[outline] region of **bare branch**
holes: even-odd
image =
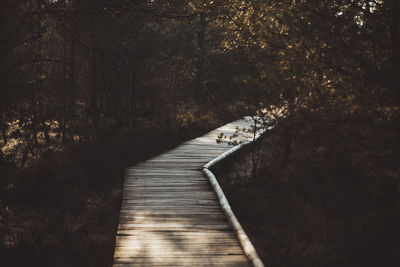
[[[71,65],[71,63],[69,62],[57,59],[37,58],[39,59],[33,59],[15,64],[11,66],[1,69],[0,72],[1,72],[13,69],[18,68],[25,65],[33,63],[48,62],[58,63],[67,65]]]

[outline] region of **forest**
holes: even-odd
[[[117,0],[3,0],[0,5],[0,204],[0,266],[111,266],[122,191],[124,168],[130,166],[235,119],[264,110],[269,124],[276,126],[253,147],[235,157],[231,163],[218,166],[222,184],[239,219],[253,241],[266,266],[373,266],[392,267],[400,265],[400,1],[394,0]]]

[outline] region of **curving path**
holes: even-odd
[[[249,127],[252,123],[250,118],[246,117],[223,126],[195,139],[186,142],[169,151],[134,166],[126,169],[122,203],[116,240],[116,244],[114,256],[114,266],[250,266],[250,262],[246,255],[235,231],[220,205],[219,198],[202,170],[204,165],[233,147],[225,143],[217,143],[216,139],[221,132],[229,136],[234,133],[237,127]],[[243,133],[240,137],[247,140],[251,139],[251,135]]]

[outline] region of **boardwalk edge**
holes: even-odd
[[[254,140],[250,141],[244,142],[234,147],[215,158],[203,166],[202,171],[204,172],[212,186],[216,194],[220,204],[229,221],[237,235],[240,243],[243,248],[245,255],[247,256],[254,267],[264,267],[263,263],[259,257],[256,250],[238,220],[233,212],[231,207],[225,195],[214,174],[210,170],[211,167],[239,150],[245,146],[250,144],[258,139],[266,131],[261,131],[263,132],[257,134]],[[270,130],[274,127],[270,127],[266,130]]]

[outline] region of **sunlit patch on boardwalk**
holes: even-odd
[[[233,147],[225,143],[216,143],[217,136],[222,132],[228,135],[232,134],[236,131],[236,127],[249,127],[252,121],[242,119],[226,125],[208,133],[203,136],[184,143],[171,150],[126,170],[125,181],[114,258],[114,266],[250,266],[249,262],[232,228],[228,222],[211,186],[201,170],[202,166],[214,158]],[[246,140],[252,137],[246,134],[241,137]]]

